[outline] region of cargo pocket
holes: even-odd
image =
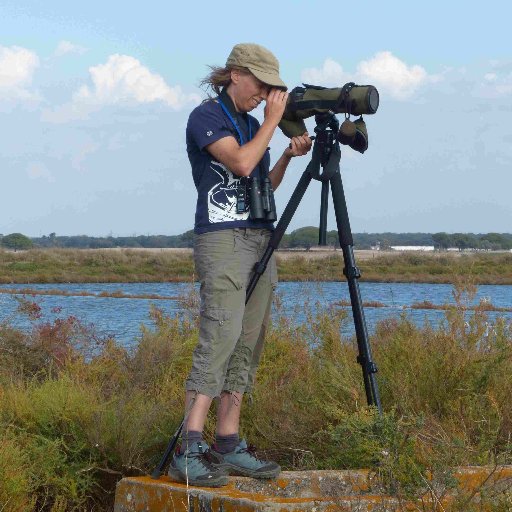
[[[212,361],[218,359],[218,354],[227,350],[228,354],[231,353],[233,341],[230,341],[232,337],[231,333],[232,329],[232,311],[221,308],[208,307],[201,310],[201,342],[203,339],[208,348],[209,355]]]
[[[201,310],[201,316],[216,323],[218,323],[219,327],[224,326],[226,322],[230,320],[232,316],[232,312],[221,308],[208,307]]]
[[[186,384],[188,390],[194,390],[211,397],[217,396],[224,381],[224,368],[234,345],[231,333],[233,329],[232,325],[233,315],[231,311],[223,308],[215,307],[203,307],[200,312],[199,340],[194,350],[192,361],[192,369]]]

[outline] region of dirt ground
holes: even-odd
[[[278,250],[277,253],[278,258],[286,260],[298,257],[302,257],[306,259],[321,259],[327,257],[338,256],[342,259],[343,255],[341,248],[335,250],[331,248],[327,249],[315,249],[310,250]],[[377,255],[386,253],[381,251],[365,250],[354,250],[354,255],[357,260],[364,260],[371,259]]]
[[[457,252],[446,252],[416,251],[405,251],[393,250],[389,251],[379,250],[360,250],[354,249],[354,255],[356,260],[368,260],[382,256],[397,256],[408,253],[411,253],[434,257],[445,256],[458,257],[463,253]],[[318,248],[313,248],[310,250],[278,250],[276,254],[282,259],[290,259],[299,256],[308,259],[316,259],[328,257],[335,255],[343,258],[342,250],[338,248],[335,250],[331,248],[326,250]]]

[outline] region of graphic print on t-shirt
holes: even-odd
[[[214,223],[249,219],[249,211],[241,214],[236,213],[237,193],[237,187],[241,178],[235,176],[232,172],[221,163],[212,160],[210,168],[219,176],[219,180],[208,192],[207,200],[208,202],[208,214],[210,223]]]

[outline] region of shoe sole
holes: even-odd
[[[228,471],[231,476],[243,476],[262,479],[272,479],[277,477],[281,473],[281,468],[274,469],[262,472],[260,472],[227,463],[223,463],[218,466]]]
[[[206,480],[195,480],[188,477],[188,484],[193,486],[204,487],[219,487],[227,485],[229,481],[228,475],[222,475],[217,477]],[[183,476],[182,472],[171,467],[168,472],[168,476],[173,479],[183,483],[187,483],[187,478]]]

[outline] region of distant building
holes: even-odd
[[[434,246],[391,246],[389,247],[393,250],[400,251],[434,251]]]
[[[329,245],[321,246],[317,245],[315,246],[311,246],[306,249],[306,250],[313,251],[336,251],[336,246],[334,245]],[[303,246],[300,250],[304,250]]]

